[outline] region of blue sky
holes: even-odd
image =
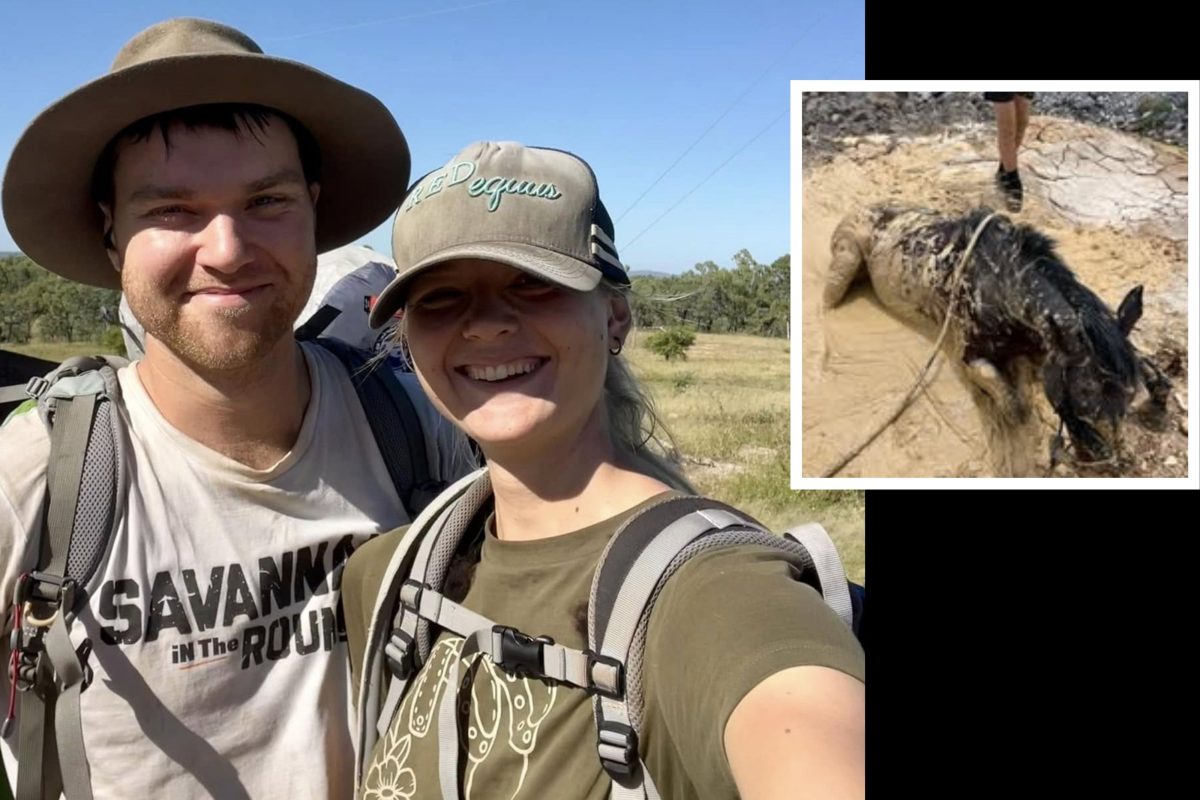
[[[79,85],[105,73],[120,46],[137,31],[171,16],[201,16],[234,25],[255,39],[266,52],[304,62],[373,93],[389,107],[410,141],[414,178],[441,165],[465,145],[479,139],[504,139],[571,150],[591,163],[599,179],[602,197],[617,223],[617,243],[624,260],[634,269],[679,272],[707,259],[726,266],[743,246],[762,262],[789,252],[789,79],[863,78],[863,8],[860,0],[654,0],[584,3],[555,0],[352,0],[345,3],[267,0],[260,2],[5,3],[0,9],[4,45],[0,49],[0,166],[4,166],[21,131],[42,108]],[[388,252],[390,222],[362,240],[377,249]],[[6,229],[0,225],[0,251],[17,249]],[[656,178],[682,155],[682,160],[655,185]]]

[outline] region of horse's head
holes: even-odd
[[[1079,323],[1070,331],[1060,331],[1044,363],[1042,376],[1046,395],[1067,428],[1080,457],[1088,461],[1102,461],[1114,456],[1120,424],[1129,411],[1140,386],[1140,378],[1148,368],[1128,340],[1129,333],[1142,314],[1142,286],[1136,286],[1122,301],[1115,317],[1101,304],[1080,310]]]

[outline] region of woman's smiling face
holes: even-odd
[[[567,289],[515,268],[492,261],[464,259],[444,263],[416,275],[408,290],[404,321],[410,353],[421,381],[442,413],[456,421],[488,453],[498,447],[537,450],[541,447],[572,447],[585,440],[594,441],[595,426],[603,425],[602,398],[610,347],[615,339],[624,340],[630,324],[629,306],[621,295],[603,290],[581,292]]]

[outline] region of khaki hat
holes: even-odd
[[[396,209],[410,178],[410,158],[407,144],[392,114],[376,97],[305,65],[264,54],[254,41],[231,27],[204,20],[181,18],[164,21],[139,33],[121,48],[108,74],[77,89],[44,110],[23,133],[13,151],[4,178],[2,196],[4,219],[17,246],[35,262],[71,280],[108,288],[119,288],[119,274],[112,268],[103,243],[102,216],[92,196],[93,170],[106,145],[123,129],[142,118],[174,109],[217,103],[257,104],[290,115],[310,132],[320,147],[322,163],[321,192],[316,214],[316,251],[338,248],[375,228]]]
[[[612,221],[599,197],[597,181],[588,163],[566,151],[524,146],[514,142],[480,142],[468,146],[443,167],[421,178],[409,191],[395,218],[392,240],[397,277],[380,296],[370,316],[371,326],[379,327],[402,307],[407,284],[419,271],[450,260],[474,258],[499,262],[531,273],[568,288],[584,291],[593,290],[603,277],[622,287],[629,284],[629,276],[616,251]]]

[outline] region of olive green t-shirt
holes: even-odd
[[[865,680],[864,653],[850,632],[813,589],[797,580],[792,567],[769,549],[745,546],[712,551],[693,558],[670,580],[653,609],[647,635],[643,673],[645,712],[639,750],[663,798],[736,798],[737,793],[724,751],[723,734],[729,715],[747,693],[771,674],[796,665],[823,665]],[[480,655],[477,669],[462,668],[460,752],[463,798],[572,798],[607,800],[611,782],[598,761],[591,699],[582,689],[539,678],[517,678]],[[502,541],[487,533],[464,607],[533,636],[548,635],[560,644],[584,650],[587,638],[576,622],[587,602],[595,569],[606,543],[627,517],[660,496],[600,523],[558,537],[533,541]],[[387,734],[379,740],[361,790],[362,798],[439,797],[437,710],[464,640],[460,635],[442,632],[421,672],[414,678]],[[343,588],[353,665],[357,672],[374,598],[400,534],[396,531],[362,546],[347,565]]]

